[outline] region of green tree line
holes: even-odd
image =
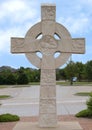
[[[16,71],[12,71],[12,69],[8,68],[6,68],[0,71],[0,84],[3,85],[8,84],[6,85],[17,84],[27,84],[31,82],[39,82],[40,80],[40,70],[33,69],[21,67],[20,68],[15,70]]]
[[[88,62],[84,64],[81,62],[76,62],[76,63],[72,61],[70,61],[65,68],[61,69],[57,69],[56,74],[57,80],[63,80],[61,79],[66,80],[70,80],[71,81],[73,77],[77,77],[77,79],[79,82],[82,81],[92,81],[92,61],[88,61]]]
[[[4,85],[5,84],[9,85],[14,84],[27,84],[31,82],[40,82],[40,70],[28,68],[20,67],[19,69],[15,69],[15,71],[11,71],[13,70],[9,68],[5,69],[1,69],[0,72],[0,85]],[[88,62],[84,64],[81,62],[76,62],[76,63],[72,61],[70,61],[66,66],[65,68],[61,69],[57,69],[56,72],[56,80],[68,80],[72,81],[72,77],[77,77],[77,80],[80,81],[92,81],[92,61],[88,61]]]

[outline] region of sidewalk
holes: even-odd
[[[92,119],[82,118],[77,118],[72,115],[64,115],[66,116],[62,115],[64,116],[58,116],[58,121],[78,121],[81,126],[83,129],[84,130],[92,130]],[[0,123],[0,130],[12,130],[14,126],[15,126],[17,122],[10,122],[8,123]],[[26,122],[34,122],[38,121],[38,117],[21,117],[21,120],[19,121]]]

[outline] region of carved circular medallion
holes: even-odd
[[[55,39],[53,39],[55,38],[49,35],[44,35],[46,36],[43,36],[40,42],[41,52],[45,55],[51,55],[52,54],[53,56],[54,51],[57,47],[57,44]]]

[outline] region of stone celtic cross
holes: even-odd
[[[56,101],[56,78],[55,69],[59,67],[65,63],[71,55],[72,54],[81,54],[85,52],[85,39],[83,38],[71,38],[71,36],[67,29],[62,25],[56,22],[55,20],[56,10],[56,6],[53,4],[43,4],[41,7],[41,22],[38,23],[29,29],[25,36],[25,38],[20,38],[12,37],[11,40],[11,52],[14,53],[25,53],[26,56],[30,62],[34,65],[39,68],[41,68],[40,94],[40,98],[39,117],[39,126],[42,127],[55,127],[57,126]],[[41,52],[42,54],[42,58],[39,58],[36,54],[37,52]],[[61,53],[60,54],[56,59],[53,55],[57,52]],[[60,38],[58,40],[53,36],[56,35]],[[38,38],[40,34],[41,35],[43,36],[40,38]]]

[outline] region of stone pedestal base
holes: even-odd
[[[59,122],[57,127],[53,128],[40,128],[37,123],[25,122],[21,122],[17,123],[15,127],[14,126],[13,130],[83,130],[79,123],[77,122]]]

